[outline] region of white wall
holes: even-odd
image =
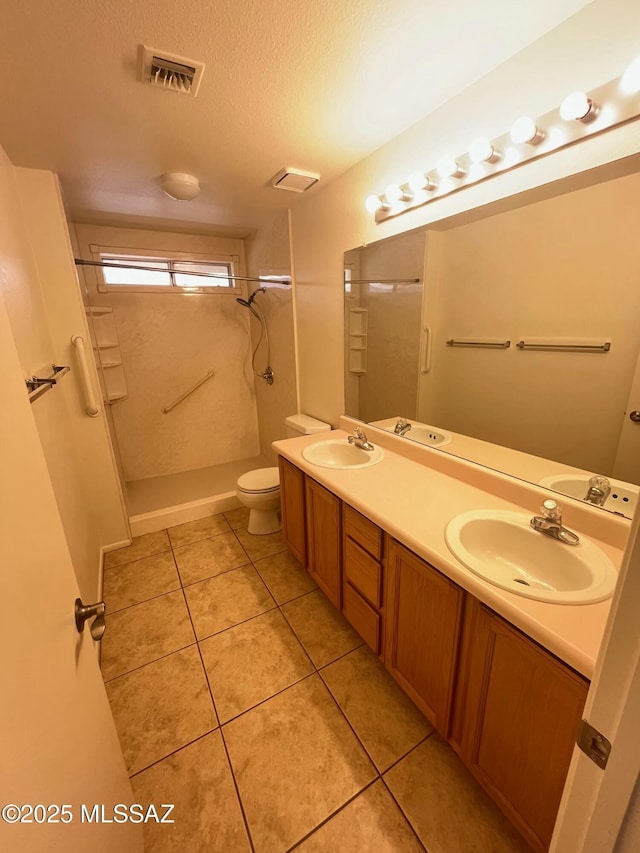
[[[128,528],[103,418],[90,419],[85,415],[70,340],[72,334],[88,334],[71,256],[57,180],[50,172],[15,169],[0,148],[0,284],[24,376],[39,374],[53,364],[70,364],[73,370],[53,389],[32,404],[31,410],[37,426],[79,586],[84,600],[94,601],[99,594],[100,547],[125,542],[128,538]],[[33,518],[33,530],[37,536],[38,518]]]
[[[254,378],[256,396],[260,441],[260,454],[275,464],[275,455],[271,448],[272,442],[286,437],[284,421],[287,416],[298,412],[296,367],[293,320],[293,286],[267,285],[267,293],[256,296],[256,302],[263,311],[268,328],[271,352],[271,366],[274,372],[274,383],[269,385],[259,377]],[[265,227],[247,241],[247,268],[249,276],[271,275],[291,276],[291,257],[288,213],[284,212],[274,217],[269,227]],[[266,365],[266,348],[263,342],[256,354],[256,370],[263,371]],[[258,322],[251,317],[252,348],[257,345],[260,331]],[[259,287],[259,283],[250,283],[251,291]]]
[[[458,213],[636,152],[640,122],[636,121],[447,196],[378,225],[364,209],[364,200],[369,194],[382,192],[389,183],[404,180],[414,169],[431,168],[445,151],[464,152],[474,136],[485,135],[493,139],[506,131],[515,117],[524,113],[542,115],[558,106],[565,94],[577,88],[592,89],[619,76],[640,49],[640,17],[636,0],[595,0],[583,10],[323,189],[317,188],[292,208],[293,252],[295,265],[301,408],[335,425],[343,409],[342,268],[344,250],[436,221]],[[323,343],[323,358],[318,358],[314,344],[319,338]],[[428,81],[416,81],[416,86],[428,85]]]
[[[257,455],[259,446],[254,384],[250,366],[250,337],[248,312],[236,303],[233,294],[135,293],[98,293],[95,270],[85,268],[85,277],[92,304],[113,307],[128,394],[127,398],[112,404],[111,409],[126,481],[131,481],[205,467]],[[243,275],[245,271],[243,240],[92,225],[76,223],[75,228],[82,258],[92,261],[91,244],[137,250],[179,251],[192,255],[238,256],[237,273]],[[212,369],[216,375],[168,414],[160,412]]]

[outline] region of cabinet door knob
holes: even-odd
[[[634,410],[629,415],[630,420],[635,423],[640,423],[640,411]]]

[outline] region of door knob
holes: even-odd
[[[85,622],[90,619],[94,619],[90,627],[90,631],[92,638],[96,641],[100,641],[102,638],[106,629],[105,618],[105,614],[106,606],[104,601],[99,602],[89,605],[84,605],[80,597],[75,600],[75,623],[79,633],[83,633]]]
[[[640,423],[640,411],[634,410],[629,415],[630,420],[635,423]]]

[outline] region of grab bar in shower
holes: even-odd
[[[207,381],[214,376],[214,371],[210,369],[205,376],[199,380],[172,403],[169,405],[161,408],[161,412],[165,414],[169,412]]]
[[[38,377],[34,375],[31,379],[25,379],[30,404],[32,403],[46,392],[56,385],[58,380],[69,372],[70,368],[66,366],[51,365],[52,373],[50,377]]]
[[[95,398],[91,378],[85,347],[85,339],[81,336],[72,336],[71,341],[75,348],[77,355],[81,378],[84,390],[85,398],[85,410],[88,416],[93,417],[97,417],[100,413],[100,409]]]

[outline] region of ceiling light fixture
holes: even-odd
[[[523,144],[536,145],[540,143],[544,137],[544,132],[539,129],[533,119],[528,116],[520,116],[512,125],[510,132],[510,139],[515,144]]]
[[[160,185],[163,191],[170,197],[175,200],[193,200],[200,192],[200,187],[198,178],[188,173],[176,172],[167,172],[160,176]]]
[[[588,122],[594,119],[598,112],[598,107],[584,92],[576,91],[565,97],[560,106],[560,115],[563,120],[570,121],[574,120],[584,123]]]

